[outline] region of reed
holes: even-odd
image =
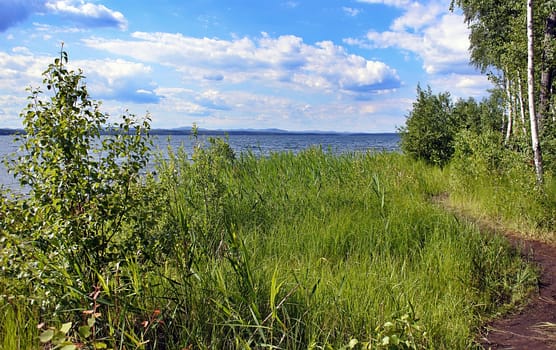
[[[500,236],[479,231],[478,226],[462,221],[433,203],[431,198],[448,190],[450,179],[445,171],[394,153],[353,153],[336,155],[317,147],[294,153],[280,152],[260,158],[248,153],[235,156],[222,140],[209,140],[209,145],[197,148],[192,156],[179,149],[160,162],[158,177],[145,183],[146,208],[131,208],[131,215],[138,216],[156,212],[156,220],[145,217],[142,250],[113,266],[112,272],[99,277],[98,299],[83,298],[82,310],[90,310],[93,302],[102,312],[95,324],[105,331],[95,329],[97,340],[115,348],[171,349],[182,348],[216,349],[271,348],[279,349],[364,348],[460,349],[472,347],[483,319],[521,300],[535,283],[535,273]],[[68,314],[33,306],[26,309],[13,308],[9,299],[0,300],[2,322],[0,332],[5,349],[40,348],[39,342],[31,337],[35,324],[46,321],[57,330],[62,328]],[[66,339],[94,348],[93,333],[76,334],[83,324],[74,319]],[[24,345],[16,345],[12,335],[22,331]],[[9,278],[4,275],[1,286],[10,284]],[[138,226],[123,224],[124,229],[133,230]]]

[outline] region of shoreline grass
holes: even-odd
[[[354,347],[436,349],[463,349],[476,347],[475,337],[484,319],[496,313],[502,305],[510,305],[524,298],[535,283],[535,272],[499,235],[482,233],[475,225],[461,221],[432,203],[430,198],[447,190],[450,180],[445,171],[394,153],[357,153],[333,155],[319,148],[311,148],[298,153],[273,153],[266,157],[257,157],[248,153],[235,157],[222,141],[215,141],[190,157],[179,149],[160,165],[158,179],[149,184],[154,200],[146,204],[156,206],[156,222],[150,229],[150,249],[159,254],[157,264],[143,264],[132,259],[120,265],[99,293],[105,300],[98,322],[108,322],[119,317],[128,330],[113,329],[124,341],[105,333],[105,342],[114,346],[135,339],[137,348],[188,348],[211,349],[261,348],[308,349]],[[37,306],[15,313],[9,311],[10,302],[4,296],[0,301],[1,319],[0,334],[6,349],[14,348],[12,335],[23,330],[31,334],[30,326],[46,321],[59,327],[66,319],[53,316],[52,309],[42,309],[48,314],[37,319]],[[38,341],[27,338],[26,348],[41,348]],[[10,279],[3,275],[0,294],[4,294]],[[82,309],[89,309],[91,300],[86,298]],[[25,326],[19,321],[30,316]]]

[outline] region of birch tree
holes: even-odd
[[[537,115],[535,111],[534,75],[535,71],[534,66],[534,25],[533,10],[534,0],[527,0],[527,23],[528,69],[527,68],[528,76],[528,88],[529,110],[531,129],[531,135],[534,158],[535,169],[537,178],[537,184],[543,184],[543,171],[542,156],[538,134],[538,122]]]
[[[524,112],[521,90],[521,77],[527,77],[527,100],[530,123],[531,144],[537,182],[543,183],[543,161],[540,136],[545,128],[543,122],[551,107],[556,67],[556,46],[554,42],[556,38],[556,3],[552,0],[507,0],[503,1],[493,0],[452,0],[451,7],[457,6],[462,9],[466,21],[470,29],[470,50],[471,62],[484,72],[488,72],[499,82],[504,84],[503,88],[509,93],[505,97],[509,106],[512,100],[520,100],[520,110]],[[506,141],[511,137],[512,131],[510,123],[516,120],[515,114],[511,120],[508,115],[508,125],[506,125]],[[511,84],[517,80],[518,89],[511,89]],[[540,79],[536,80],[536,72],[540,72]],[[516,112],[515,107],[512,112]]]

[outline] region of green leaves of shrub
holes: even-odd
[[[108,115],[100,112],[100,103],[90,99],[81,70],[75,71],[67,69],[67,55],[64,50],[42,75],[48,95],[40,89],[30,89],[29,103],[22,114],[25,133],[17,138],[21,144],[20,151],[8,165],[10,170],[23,186],[29,186],[29,195],[24,200],[33,214],[25,217],[24,227],[42,253],[55,252],[62,265],[74,270],[87,271],[86,266],[95,266],[99,271],[134,247],[122,231],[123,221],[127,211],[134,206],[134,186],[139,183],[139,174],[148,162],[150,147],[148,115],[142,122],[126,112],[119,124],[110,124]],[[87,289],[93,285],[94,273],[89,273]]]
[[[85,78],[81,70],[75,71],[67,68],[68,56],[63,50],[43,74],[43,88],[30,89],[29,103],[21,114],[25,132],[16,138],[21,147],[7,164],[8,169],[28,191],[25,195],[4,195],[0,202],[2,224],[0,226],[2,236],[9,251],[3,250],[2,260],[9,260],[7,275],[17,283],[28,285],[19,287],[32,300],[39,301],[46,313],[55,309],[56,313],[70,311],[64,314],[65,320],[77,321],[79,310],[90,306],[89,291],[100,284],[100,280],[114,274],[114,266],[126,265],[129,256],[142,260],[141,245],[144,240],[133,230],[140,225],[134,221],[141,221],[143,177],[141,173],[149,160],[151,145],[149,134],[150,116],[140,119],[126,112],[117,123],[112,123],[108,114],[101,112],[100,103],[91,99],[84,82]],[[64,323],[60,329],[50,328],[42,333],[40,339],[44,343],[51,343],[55,348],[76,349],[69,339],[71,323]],[[106,337],[111,329],[117,329],[118,325],[109,325],[109,318],[93,330],[91,323],[74,330],[74,339],[98,335]],[[106,310],[112,303],[107,299],[102,306]],[[19,276],[24,276],[26,282],[18,282]],[[138,234],[147,234],[149,230],[142,230]],[[95,344],[93,348],[102,348],[102,344]]]

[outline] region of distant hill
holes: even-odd
[[[22,129],[14,129],[0,128],[0,135],[11,135],[24,133],[24,130]]]
[[[325,131],[314,130],[292,131],[275,128],[257,129],[250,128],[240,129],[208,129],[198,128],[197,130],[199,135],[238,135],[255,134],[262,135],[266,134],[270,135],[289,134],[312,135],[333,135],[344,134],[348,135],[365,134],[373,134],[366,132],[347,132]],[[163,129],[152,129],[150,133],[156,135],[173,134],[191,134],[192,128],[190,127],[179,127],[181,128]],[[391,134],[389,133],[380,133],[383,134]]]
[[[324,131],[313,130],[299,131],[290,131],[276,128],[258,129],[253,129],[249,128],[245,129],[229,129],[231,130],[217,129],[212,130],[208,129],[198,128],[198,135],[247,135],[251,134],[266,135],[294,134],[303,135],[355,135],[359,134],[364,135],[373,133],[363,132],[346,132]],[[163,129],[151,129],[151,135],[189,135],[193,132],[191,127],[179,127],[181,128]],[[13,135],[19,133],[24,133],[24,129],[16,129],[0,128],[0,135]],[[392,133],[377,133],[380,134],[394,134]]]

